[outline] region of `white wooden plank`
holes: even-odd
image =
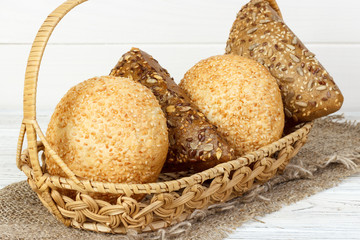
[[[347,179],[337,187],[322,192],[294,204],[287,206],[276,212],[246,223],[230,235],[226,240],[235,239],[278,239],[276,240],[288,239],[359,239],[360,233],[358,227],[360,223],[360,173]]]
[[[130,1],[122,0],[92,0],[77,7],[63,19],[56,30],[50,42],[55,43],[200,43],[222,43],[226,41],[230,29],[237,13],[248,0],[167,0],[134,0]],[[303,41],[312,43],[317,42],[360,42],[360,33],[359,29],[360,17],[358,13],[360,2],[356,0],[347,0],[343,1],[333,0],[304,0],[300,2],[296,0],[278,0],[279,5],[288,24]],[[23,0],[11,1],[2,1],[0,12],[0,43],[32,43],[37,31],[47,15],[64,1],[62,0],[54,0],[50,1],[44,0]]]
[[[70,87],[82,81],[95,76],[107,75],[122,54],[130,49],[134,45],[124,44],[117,45],[50,45],[46,50],[41,68],[38,87],[38,102],[37,106],[39,110],[53,109],[57,103]],[[334,77],[345,97],[345,102],[342,111],[349,112],[355,112],[360,111],[359,97],[360,81],[358,81],[358,68],[360,64],[360,44],[352,45],[324,44],[309,44],[309,48],[317,54],[318,58]],[[22,104],[23,82],[27,56],[30,50],[30,45],[0,45],[0,71],[2,75],[0,81],[5,88],[0,88],[0,110],[22,110]],[[180,44],[139,44],[138,46],[152,55],[159,60],[160,64],[168,70],[178,83],[186,71],[201,59],[224,52],[224,44],[190,44],[186,45]]]

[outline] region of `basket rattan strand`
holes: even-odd
[[[62,18],[72,9],[86,0],[69,0],[61,5],[49,15],[41,27],[34,41],[29,57],[26,71],[24,95],[24,118],[21,126],[17,152],[17,166],[26,174],[30,186],[35,191],[42,202],[55,217],[65,225],[94,231],[110,233],[125,233],[130,229],[134,229],[140,232],[153,231],[181,221],[189,217],[194,210],[205,208],[210,205],[224,202],[241,195],[257,184],[264,183],[277,173],[283,171],[290,160],[299,150],[306,140],[313,123],[306,123],[290,134],[267,146],[234,160],[196,174],[188,174],[182,173],[162,175],[157,183],[141,184],[118,184],[78,179],[50,147],[36,119],[36,91],[39,68],[44,51],[51,33]],[[46,148],[66,174],[67,178],[49,175],[44,169],[44,164],[40,164],[39,153]],[[116,203],[111,203],[91,197],[91,193],[106,193],[119,194]],[[146,194],[145,199],[139,202],[130,197],[136,194]],[[64,195],[65,190],[75,190],[77,194],[74,198]],[[26,133],[28,148],[23,152],[22,148]],[[275,1],[269,1],[274,8],[278,9]],[[44,153],[41,157],[44,163]]]

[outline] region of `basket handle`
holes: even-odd
[[[48,190],[44,191],[44,187],[48,189],[38,158],[36,111],[36,94],[38,75],[43,54],[48,41],[53,31],[62,18],[73,8],[88,0],[67,0],[50,14],[40,28],[33,43],[29,56],[26,69],[24,85],[23,112],[23,121],[21,127],[18,143],[16,161],[17,161],[17,165],[21,170],[21,152],[25,133],[26,131],[31,167],[32,165],[34,182],[29,179],[29,181],[33,183],[31,186],[42,191],[37,191],[39,196],[43,201],[44,205],[60,220],[68,227],[70,224],[70,220],[63,218],[56,205],[53,201]],[[82,189],[82,184],[71,171],[69,171],[70,177]],[[40,197],[40,192],[42,192]]]
[[[23,118],[17,150],[17,164],[20,169],[20,164],[21,152],[25,131],[26,130],[27,139],[30,158],[30,163],[33,169],[33,177],[38,180],[43,177],[43,175],[38,158],[37,144],[36,99],[36,94],[38,75],[43,54],[48,41],[53,31],[62,18],[72,9],[76,6],[88,0],[68,0],[54,10],[46,19],[40,28],[36,36],[31,49],[27,64],[25,76],[23,106]],[[70,176],[76,183],[81,183],[76,178],[74,174],[69,172]]]
[[[266,0],[270,5],[278,14],[280,17],[281,19],[282,17],[282,15],[279,7],[276,1],[277,0]]]
[[[25,123],[27,120],[31,121],[36,119],[36,94],[38,75],[43,54],[48,41],[53,31],[62,18],[73,8],[88,0],[67,0],[50,14],[42,25],[37,34],[33,43],[28,60],[26,69],[24,87],[23,110]]]

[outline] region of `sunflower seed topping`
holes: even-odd
[[[308,106],[308,104],[306,102],[298,101],[296,102],[295,103],[295,104],[301,107],[305,107],[304,108]]]
[[[267,54],[267,55],[269,58],[273,56],[274,52],[272,48],[270,48]]]
[[[169,124],[171,127],[175,127],[176,125],[177,124],[173,121],[169,119],[167,119],[168,126]]]
[[[249,47],[249,51],[252,51],[260,45],[261,44],[256,43],[254,44]]]
[[[266,19],[258,21],[262,24],[268,23],[271,22],[269,19]]]
[[[286,97],[286,101],[291,101],[291,100],[295,95],[296,94],[292,91],[291,91],[287,93]]]
[[[312,89],[314,85],[314,80],[311,79],[308,83],[307,86],[308,89]]]
[[[304,76],[304,73],[302,68],[300,67],[297,68],[297,72],[300,76]]]
[[[213,144],[205,144],[203,148],[204,151],[209,151],[213,150],[214,146]]]
[[[251,34],[255,32],[255,30],[256,32],[258,28],[256,27],[253,28],[248,30],[247,33],[247,34]]]
[[[151,84],[157,83],[157,80],[152,78],[148,78],[146,81],[146,83]]]
[[[323,91],[327,89],[328,88],[324,85],[320,86],[315,89],[318,91]]]
[[[309,58],[315,57],[315,54],[312,53],[308,51],[307,51],[303,54],[307,57],[311,57]]]
[[[284,108],[285,115],[289,118],[293,117],[292,116],[292,115],[291,111],[286,108]]]
[[[265,63],[264,59],[260,58],[258,58],[257,62],[263,65],[265,64]]]
[[[216,156],[219,161],[222,155],[222,150],[219,148],[217,148],[216,152]]]
[[[300,61],[300,60],[296,55],[292,54],[290,54],[290,57],[294,62],[299,63]]]
[[[154,73],[154,78],[156,78],[158,80],[162,80],[162,79],[159,75],[155,74]]]
[[[196,150],[198,145],[196,142],[192,142],[191,141],[190,146],[193,150]]]
[[[189,106],[185,106],[187,107],[181,107],[180,110],[182,112],[186,112],[190,110],[192,108]]]
[[[292,41],[292,44],[295,45],[299,42],[298,41],[297,37],[294,37]]]
[[[295,46],[289,44],[286,45],[287,47],[288,48],[291,50],[295,50]]]

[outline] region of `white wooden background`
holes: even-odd
[[[237,13],[246,0],[90,0],[71,11],[56,28],[44,56],[39,78],[37,106],[39,110],[52,110],[56,104],[69,88],[79,82],[95,76],[107,75],[122,54],[134,46],[140,47],[154,56],[174,77],[176,81],[180,81],[186,71],[198,61],[209,56],[224,53],[225,45],[230,29]],[[353,112],[360,111],[358,92],[360,88],[359,74],[360,60],[360,0],[278,0],[285,20],[294,31],[318,57],[318,58],[334,77],[346,97],[343,112]],[[0,102],[0,110],[21,110],[24,73],[31,44],[39,27],[49,13],[64,0],[0,0],[0,71],[1,75]]]
[[[59,100],[71,86],[94,76],[107,75],[120,56],[133,46],[140,47],[155,57],[163,67],[167,68],[178,83],[187,70],[201,59],[224,53],[225,45],[230,29],[237,13],[246,0],[90,0],[71,11],[61,22],[55,30],[44,55],[39,78],[37,107],[40,123],[44,132],[50,115]],[[360,66],[360,0],[278,0],[284,19],[304,43],[316,54],[318,58],[333,76],[345,96],[345,102],[341,112],[345,112],[349,118],[360,120],[360,96],[360,78],[358,73]],[[23,82],[27,59],[32,42],[40,26],[50,12],[63,2],[63,0],[0,0],[0,178],[0,188],[17,181],[24,179],[24,175],[15,168],[15,151],[19,125],[21,121]],[[260,219],[262,221],[253,221],[238,229],[229,239],[360,239],[360,174],[348,179],[338,187],[319,194]]]

